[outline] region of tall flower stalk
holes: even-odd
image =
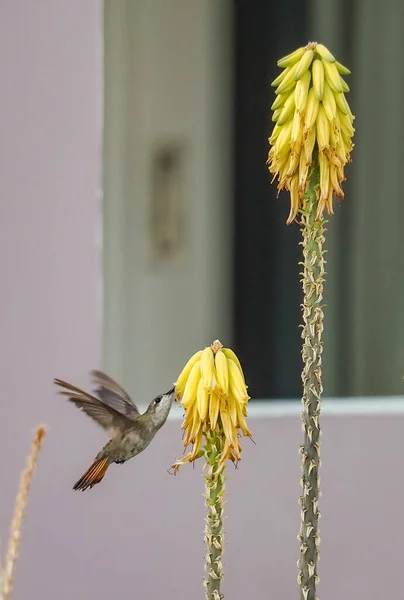
[[[225,488],[225,480],[224,473],[225,465],[220,463],[222,447],[222,432],[216,432],[208,431],[206,437],[206,443],[204,449],[204,456],[207,473],[204,475],[205,479],[205,496],[207,511],[205,531],[205,543],[206,547],[205,564],[206,578],[205,582],[206,594],[206,598],[210,600],[219,600],[223,598],[223,594],[221,594],[221,582],[223,577],[222,562],[222,557],[224,550],[223,507],[223,500]]]
[[[301,600],[316,600],[316,589],[319,579],[317,570],[320,540],[318,527],[320,487],[319,469],[320,463],[320,416],[323,387],[321,366],[323,321],[322,302],[323,298],[325,222],[324,213],[333,214],[333,198],[344,196],[341,184],[345,179],[344,170],[353,147],[353,116],[344,94],[350,89],[341,76],[351,72],[338,62],[325,46],[312,42],[281,59],[277,64],[284,70],[274,81],[276,98],[272,106],[275,127],[269,140],[271,145],[267,163],[273,179],[278,178],[278,191],[285,189],[290,192],[291,203],[287,224],[300,218],[303,254],[302,268],[303,304],[302,357],[303,361],[302,426],[304,437],[300,450],[302,471],[300,503],[301,507],[300,552],[298,580]]]
[[[205,557],[205,565],[206,577],[205,582],[206,600],[220,600],[224,598],[221,590],[222,572],[222,557],[224,550],[223,514],[224,494],[224,472],[227,459],[237,464],[241,458],[242,447],[239,440],[240,434],[251,437],[246,421],[248,396],[243,372],[239,360],[232,350],[223,347],[218,339],[212,345],[194,354],[188,361],[175,384],[177,397],[185,411],[185,417],[182,426],[184,430],[184,448],[191,446],[191,450],[182,459],[174,463],[173,467],[175,474],[181,465],[192,462],[201,457],[204,458],[205,495],[207,511],[205,533],[206,552]]]

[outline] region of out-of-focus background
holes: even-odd
[[[354,161],[347,170],[346,196],[329,223],[324,366],[325,388],[322,458],[320,597],[376,599],[402,595],[403,477],[404,302],[402,166],[404,162],[404,3],[350,0],[232,2],[228,0],[46,0],[0,0],[0,428],[0,537],[3,557],[18,479],[34,426],[41,421],[50,427],[32,490],[15,579],[15,598],[104,599],[135,596],[144,599],[203,597],[203,484],[199,469],[184,468],[175,479],[165,471],[181,453],[181,433],[176,411],[148,450],[128,465],[112,468],[101,485],[82,495],[70,490],[105,440],[103,432],[57,395],[51,380],[57,376],[85,386],[91,368],[101,367],[120,381],[142,406],[171,385],[190,354],[218,338],[235,349],[243,364],[253,398],[251,425],[257,445],[246,443],[239,471],[229,469],[224,593],[234,600],[297,597],[299,458],[300,332],[299,227],[285,225],[289,198],[276,195],[265,166],[277,59],[311,40],[323,42],[351,71],[349,100],[356,118]]]

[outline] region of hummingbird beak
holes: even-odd
[[[171,388],[166,394],[166,395],[170,395],[174,394],[175,390],[175,387]]]

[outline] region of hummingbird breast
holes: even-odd
[[[137,455],[147,448],[152,438],[150,435],[146,435],[147,432],[133,428],[126,431],[118,437],[111,440],[106,444],[99,454],[98,458],[108,457],[111,462],[115,462],[122,463]]]

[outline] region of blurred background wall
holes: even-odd
[[[322,2],[315,0],[310,9],[311,36],[323,38],[352,70],[350,78],[351,102],[356,121],[354,164],[347,170],[346,199],[329,226],[330,235],[328,265],[329,279],[328,293],[325,300],[328,306],[327,348],[324,359],[328,363],[327,372],[329,393],[339,395],[403,394],[404,322],[400,310],[404,303],[403,267],[404,243],[401,228],[404,218],[404,205],[401,199],[401,166],[404,156],[404,120],[402,114],[404,98],[404,72],[401,66],[404,54],[403,26],[404,22],[404,4],[398,0],[383,5],[376,1],[337,2],[333,0]]]
[[[230,2],[161,2],[106,2],[105,7],[105,66],[104,211],[105,319],[104,354],[106,368],[127,385],[138,390],[140,397],[147,399],[159,390],[168,389],[173,379],[194,348],[210,343],[214,339],[232,340],[232,269],[231,239],[232,223],[231,184],[232,145],[231,141],[232,107],[232,18]]]
[[[400,166],[404,156],[404,120],[401,115],[404,85],[402,28],[404,5],[398,0],[391,2],[387,11],[378,3],[324,1],[275,3],[265,1],[237,2],[166,3],[156,2],[106,2],[105,35],[104,237],[105,311],[104,363],[108,369],[149,397],[154,386],[164,387],[194,347],[218,337],[236,348],[250,374],[250,388],[255,398],[294,398],[300,395],[300,285],[298,280],[299,234],[297,225],[285,227],[288,199],[285,193],[276,199],[276,187],[270,185],[265,163],[273,92],[269,82],[277,75],[276,58],[311,39],[322,39],[352,70],[349,99],[356,119],[355,168],[347,167],[346,196],[329,225],[326,299],[326,340],[324,374],[328,396],[402,394],[404,373],[403,320],[404,288],[401,275],[404,240],[400,233],[404,210],[400,197]],[[161,169],[161,153],[171,162]],[[154,363],[161,365],[157,376]]]
[[[371,600],[401,594],[403,408],[402,395],[403,351],[402,205],[399,187],[403,154],[403,3],[317,1],[280,3],[185,0],[87,0],[0,1],[0,173],[2,181],[0,231],[1,312],[0,413],[0,541],[4,550],[18,476],[34,425],[48,422],[50,429],[32,491],[16,578],[15,598],[110,598],[135,594],[139,598],[202,596],[203,526],[202,482],[199,469],[184,469],[176,479],[165,472],[181,449],[179,421],[172,418],[147,452],[128,465],[114,468],[99,488],[77,495],[70,489],[104,441],[103,433],[55,394],[51,379],[56,376],[88,386],[87,371],[102,365],[142,403],[171,384],[189,354],[217,337],[235,348],[243,362],[253,396],[251,425],[257,445],[245,444],[244,459],[237,473],[230,472],[226,527],[225,594],[232,598],[290,598],[297,590],[299,464],[300,310],[298,227],[285,225],[288,198],[277,198],[265,167],[276,59],[312,39],[322,40],[352,70],[350,98],[357,126],[354,164],[347,169],[346,198],[329,225],[326,346],[324,360],[326,398],[322,447],[321,595],[334,600],[344,595]],[[357,402],[341,396],[362,396]]]

